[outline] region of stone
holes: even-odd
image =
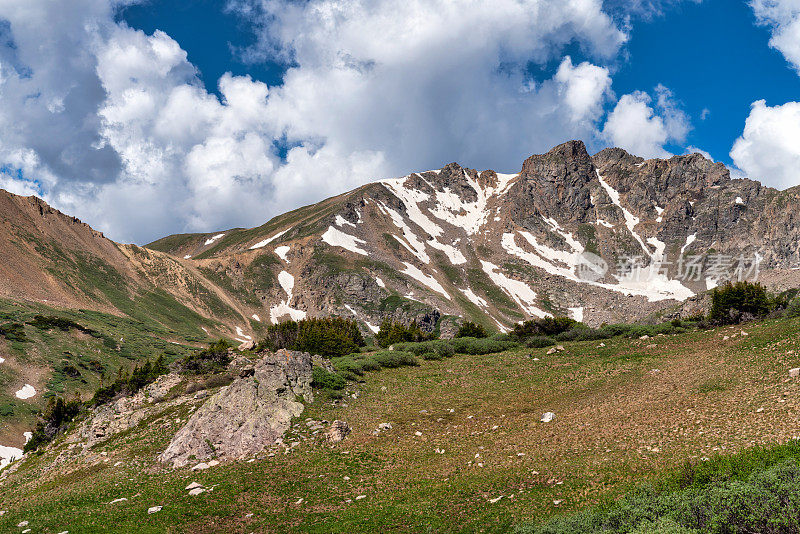
[[[551,355],[556,353],[557,351],[557,350],[554,346],[547,351],[547,355]]]
[[[201,494],[205,492],[207,490],[199,486],[199,488],[195,488],[189,491],[189,495],[192,496],[196,496]]]
[[[331,424],[331,428],[325,435],[325,441],[328,443],[338,443],[344,440],[351,431],[349,425],[344,421],[336,420]]]
[[[147,514],[152,514],[157,513],[161,511],[163,507],[161,506],[155,506],[148,508],[147,512],[149,513]]]
[[[210,466],[206,463],[202,462],[192,467],[193,472],[194,471],[198,471],[205,470],[209,469]]]
[[[192,483],[188,485],[185,489],[186,490],[191,490],[193,489],[202,487],[202,485],[196,482],[192,482]]]
[[[800,377],[800,368],[794,368],[789,371],[789,376],[792,378],[796,378]]]
[[[544,423],[548,423],[552,421],[556,416],[555,413],[551,412],[545,412],[540,420],[540,421]]]
[[[239,351],[252,350],[255,348],[255,341],[251,340],[249,340],[241,344],[237,347]]]
[[[122,502],[125,502],[129,499],[125,498],[119,498],[111,501],[109,504],[114,504]]]
[[[202,461],[211,459],[228,460],[243,458],[257,453],[283,436],[290,427],[292,418],[300,416],[304,409],[304,404],[296,399],[302,398],[307,402],[314,401],[311,386],[312,358],[310,354],[280,349],[274,353],[260,353],[261,358],[255,366],[253,376],[238,378],[209,398],[189,419],[183,428],[179,430],[167,448],[159,457],[160,461],[174,467],[182,467],[188,464],[192,457]]]

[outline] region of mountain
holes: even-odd
[[[149,244],[147,248],[169,254],[185,265],[192,265],[238,300],[261,310],[255,314],[264,322],[331,314],[355,317],[367,331],[376,331],[382,319],[416,320],[431,328],[440,317],[438,328],[450,333],[462,318],[504,331],[523,318],[568,314],[591,324],[642,320],[654,314],[677,313],[675,307],[721,282],[722,258],[729,256],[750,271],[758,256],[764,279],[778,285],[797,278],[798,252],[798,190],[777,191],[750,180],[732,180],[728,169],[697,154],[647,161],[618,149],[607,149],[591,157],[582,142],[572,141],[525,160],[518,175],[481,172],[452,163],[440,169],[369,184],[337,197],[278,216],[259,228],[171,236]],[[686,281],[677,259],[680,252],[685,256],[704,255],[705,271]],[[617,266],[628,257],[635,257],[645,267],[663,262],[662,267],[620,280]],[[590,271],[604,262],[609,269],[603,274]]]

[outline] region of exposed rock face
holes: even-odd
[[[159,460],[174,467],[183,467],[191,462],[213,458],[228,460],[244,457],[258,452],[282,436],[289,427],[292,418],[301,415],[305,405],[297,400],[299,396],[308,401],[313,400],[311,387],[312,367],[312,355],[279,349],[276,353],[265,353],[260,361],[254,367],[252,375],[238,378],[206,401],[175,436]]]
[[[171,389],[181,381],[180,376],[175,373],[171,373],[160,377],[154,382],[141,390],[131,397],[125,397],[99,407],[82,427],[78,434],[86,443],[90,447],[107,439],[116,434],[130,429],[134,427],[151,414],[148,405],[162,401],[166,398]]]

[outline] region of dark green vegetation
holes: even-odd
[[[258,350],[269,350],[288,349],[317,354],[328,357],[340,357],[354,352],[358,352],[360,347],[364,346],[364,340],[355,321],[338,317],[304,319],[299,322],[289,321],[269,326],[266,330],[266,336],[259,344]]]
[[[142,365],[138,365],[127,375],[120,369],[120,376],[109,385],[101,387],[97,390],[88,404],[91,406],[98,406],[121,396],[130,396],[135,394],[144,387],[152,383],[160,376],[166,374],[169,370],[164,361],[163,356],[160,356],[152,364],[149,360]]]
[[[176,363],[176,367],[179,372],[186,374],[197,374],[195,375],[214,373],[220,373],[224,371],[231,360],[228,350],[233,346],[225,340],[221,339],[216,342],[211,344],[206,349],[192,353]]]
[[[84,408],[83,403],[78,399],[65,402],[61,397],[55,398],[51,397],[46,408],[42,414],[41,419],[32,433],[31,439],[24,445],[24,452],[34,451],[41,446],[46,444],[53,440],[57,435],[65,430],[68,425]]]
[[[715,288],[712,293],[712,307],[709,313],[708,320],[715,325],[737,324],[763,317],[774,311],[784,309],[788,306],[790,295],[784,294],[771,297],[762,285],[745,282],[729,283],[719,288]]]
[[[605,502],[598,506],[539,525],[527,525],[516,530],[520,534],[648,533],[702,534],[766,533],[787,534],[800,532],[800,441],[792,441],[786,444],[767,448],[756,447],[734,455],[715,457],[707,461],[693,461],[672,473],[629,490],[619,499]]]
[[[415,320],[409,325],[405,325],[401,323],[386,320],[380,325],[380,329],[376,337],[376,341],[380,347],[385,348],[397,343],[410,342],[419,342],[432,339],[432,335],[425,332],[419,327]]]
[[[483,326],[472,322],[467,321],[462,324],[457,332],[455,336],[456,338],[467,337],[480,338],[484,338],[488,336],[487,332]]]

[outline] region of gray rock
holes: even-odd
[[[351,431],[349,425],[344,421],[337,420],[332,423],[330,430],[326,434],[325,438],[327,443],[337,443],[343,441],[346,437]]]
[[[206,401],[190,418],[186,424],[175,436],[165,451],[159,456],[159,460],[174,467],[183,467],[193,460],[204,460],[215,458],[226,460],[240,458],[260,452],[266,445],[271,445],[289,429],[292,418],[301,415],[305,405],[296,399],[302,398],[309,402],[313,400],[311,385],[312,356],[307,353],[280,350],[275,353],[266,353],[255,366],[253,376],[238,378]]]

